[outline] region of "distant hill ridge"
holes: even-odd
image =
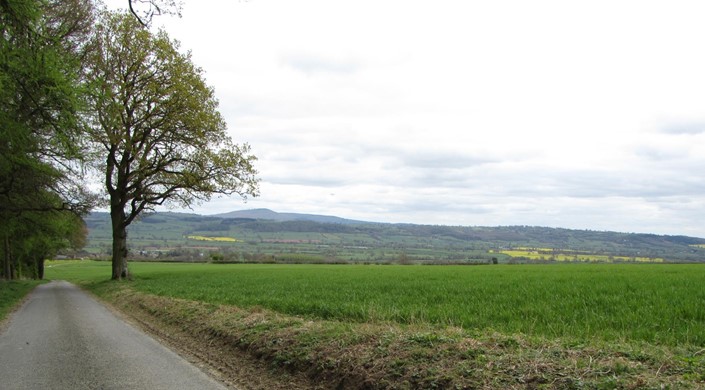
[[[284,222],[285,221],[309,221],[321,223],[354,224],[358,224],[371,223],[369,222],[348,219],[332,216],[312,214],[294,213],[282,213],[264,208],[260,208],[258,209],[242,210],[225,213],[210,215],[208,216],[226,219],[247,219],[268,220]]]
[[[694,262],[705,262],[705,239],[695,237],[583,230],[530,226],[499,226],[493,227],[426,225],[366,222],[332,216],[295,213],[281,213],[266,209],[253,209],[210,215],[163,212],[145,215],[129,227],[131,246],[136,250],[172,252],[180,248],[199,247],[206,245],[188,236],[238,237],[237,252],[274,255],[285,253],[312,253],[321,258],[356,259],[355,261],[388,261],[402,252],[411,257],[452,261],[479,256],[484,259],[500,255],[487,250],[519,248],[542,248],[557,249],[568,254],[588,253],[614,256],[645,257]],[[109,253],[111,246],[110,215],[104,212],[94,212],[84,218],[90,234],[87,249],[90,253]]]

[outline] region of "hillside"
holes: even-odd
[[[322,223],[355,224],[369,223],[370,222],[358,221],[332,216],[311,214],[289,213],[281,213],[266,209],[252,209],[250,210],[242,210],[219,214],[211,215],[209,216],[226,219],[253,219],[277,221],[309,221]]]
[[[578,230],[523,226],[479,227],[372,223],[318,215],[283,213],[263,209],[209,216],[168,212],[148,215],[130,226],[128,239],[132,257],[149,259],[201,261],[292,262],[435,263],[461,263],[516,262],[582,261],[637,262],[641,261],[662,262],[701,262],[705,257],[705,239],[691,237]],[[111,246],[110,218],[107,213],[93,213],[85,219],[90,233],[86,250],[90,256],[108,257]]]
[[[575,230],[528,226],[473,227],[373,223],[319,215],[283,213],[263,209],[209,216],[168,212],[148,215],[129,227],[128,239],[132,257],[200,261],[317,262],[352,262],[375,263],[399,262],[418,263],[488,263],[494,260],[500,262],[590,261],[642,262],[701,262],[705,256],[705,239],[692,237]],[[89,240],[86,250],[91,256],[106,257],[110,254],[110,221],[107,213],[93,213],[85,219],[89,230]]]

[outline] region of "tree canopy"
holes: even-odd
[[[85,232],[80,216],[96,205],[97,198],[86,189],[84,173],[89,166],[96,169],[103,178],[105,204],[109,205],[113,223],[113,278],[127,278],[127,226],[141,214],[161,205],[178,205],[187,207],[217,195],[257,196],[258,182],[253,164],[256,159],[247,144],[236,144],[231,140],[212,88],[205,83],[202,70],[192,63],[190,53],[182,53],[177,42],[170,39],[164,31],[153,33],[145,27],[154,15],[179,12],[179,2],[172,0],[129,0],[130,12],[96,12],[92,0],[0,0],[0,172],[0,230],[2,262],[0,274],[6,278],[16,277],[33,264],[35,276],[41,276],[41,261],[62,247],[79,245]]]
[[[81,59],[92,23],[92,3],[79,0],[58,1],[18,0],[0,1],[0,129],[0,234],[4,243],[1,248],[3,266],[1,271],[4,278],[11,278],[19,273],[24,251],[18,249],[34,235],[27,232],[43,232],[48,240],[60,241],[65,231],[48,227],[68,217],[68,213],[81,214],[92,206],[92,198],[80,183],[83,129],[81,116],[82,90],[80,86],[81,70]],[[47,249],[43,255],[47,255],[52,251]]]
[[[92,52],[88,59],[87,79],[90,86],[91,120],[90,138],[94,148],[94,164],[104,176],[105,191],[109,200],[113,229],[113,279],[128,277],[126,258],[127,226],[143,212],[164,204],[173,204],[187,207],[196,202],[209,200],[213,195],[257,196],[258,182],[253,164],[255,160],[247,144],[234,144],[228,134],[226,124],[220,113],[213,89],[205,83],[202,70],[192,63],[190,53],[181,53],[177,42],[171,40],[163,30],[153,35],[128,13],[106,12],[96,26]]]

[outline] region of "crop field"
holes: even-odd
[[[468,332],[489,330],[510,334],[568,339],[577,341],[633,342],[669,346],[705,346],[705,265],[641,264],[579,264],[460,266],[331,265],[197,264],[133,263],[131,268],[135,278],[130,287],[145,293],[248,308],[261,307],[286,314],[355,323],[429,324],[441,327],[458,327]],[[49,279],[64,279],[90,286],[109,286],[110,263],[104,262],[57,262],[49,263],[46,273]]]
[[[663,263],[665,259],[656,257],[632,256],[609,255],[588,253],[562,249],[542,248],[526,248],[520,247],[509,250],[489,251],[493,253],[503,254],[515,258],[537,261],[577,262],[626,262],[649,263]]]
[[[213,237],[205,236],[193,235],[189,235],[185,237],[191,240],[202,241],[223,242],[236,242],[240,241],[235,238],[231,237]]]

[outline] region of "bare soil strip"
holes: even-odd
[[[313,321],[259,309],[245,310],[231,306],[221,306],[139,293],[125,287],[102,297],[172,347],[209,365],[218,377],[233,387],[243,389],[410,389],[414,388],[551,389],[582,388],[684,388],[705,389],[705,354],[693,347],[680,349],[630,344],[610,345],[595,343],[588,345],[562,340],[545,340],[486,332],[475,334],[456,328],[441,329],[424,326],[404,326],[396,324],[345,323],[332,321]]]

